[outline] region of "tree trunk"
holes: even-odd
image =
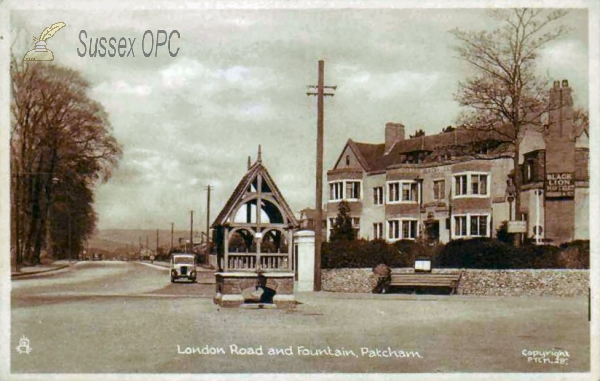
[[[513,160],[513,184],[515,188],[515,211],[514,220],[519,221],[521,220],[521,202],[520,198],[522,178],[520,165],[519,161],[520,157],[520,139],[518,136],[515,142],[515,150]],[[515,233],[514,236],[514,245],[519,248],[521,241],[521,233]],[[520,131],[517,128],[516,131]]]

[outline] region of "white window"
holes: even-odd
[[[418,183],[415,181],[398,181],[396,182],[388,182],[388,203],[414,202],[418,202],[419,198],[419,194]]]
[[[361,199],[361,181],[355,180],[340,180],[329,183],[330,191],[329,201],[337,201],[348,200],[355,201]]]
[[[353,229],[355,234],[355,238],[357,239],[359,238],[360,228],[360,218],[354,217],[352,217],[351,220]]]
[[[388,183],[388,203],[400,202],[400,198],[399,194],[400,184],[397,182],[391,182],[393,183]]]
[[[412,239],[416,239],[418,235],[418,221],[415,219],[400,219],[396,220],[388,220],[388,240]]]
[[[335,218],[329,218],[328,234],[328,238],[330,238],[333,232],[333,229],[335,225]]]
[[[466,173],[454,175],[453,190],[454,197],[489,197],[489,186],[490,176],[486,173]]]
[[[488,215],[470,215],[470,236],[488,236]]]
[[[374,223],[373,226],[373,238],[376,239],[382,239],[384,238],[383,233],[383,223]]]
[[[487,214],[466,214],[464,215],[457,215],[453,216],[453,228],[452,237],[455,238],[482,237],[489,237],[489,224],[490,216]]]
[[[361,188],[361,182],[359,181],[345,181],[346,189],[345,199],[350,199],[357,200],[361,198],[360,192]]]
[[[400,231],[399,227],[400,225],[400,221],[398,220],[391,220],[389,221],[388,222],[388,239],[392,240],[396,240],[400,238]]]
[[[410,183],[402,183],[402,201],[405,202],[411,201],[412,202],[416,202],[417,200],[418,189],[418,185],[415,181]]]
[[[330,183],[330,201],[341,201],[343,198],[343,182],[333,182],[335,183]]]
[[[416,239],[417,235],[417,220],[402,220],[402,238],[405,239]]]
[[[486,195],[488,194],[487,189],[487,180],[488,176],[485,174],[472,174],[471,177],[471,184],[472,194],[475,195]]]
[[[434,180],[433,183],[433,189],[434,197],[433,195],[434,200],[441,200],[445,199],[445,180]]]
[[[468,186],[467,181],[468,178],[467,175],[459,175],[454,177],[455,183],[455,196],[458,196],[467,195]]]
[[[468,235],[467,228],[467,217],[466,215],[464,216],[454,216],[454,236],[457,237],[465,237]]]
[[[383,191],[383,187],[379,186],[380,187],[374,187],[373,190],[373,201],[374,205],[382,205],[384,201]]]

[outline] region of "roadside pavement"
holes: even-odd
[[[68,267],[78,262],[74,261],[70,263],[68,260],[60,260],[47,264],[42,264],[34,266],[26,266],[21,268],[19,272],[11,272],[11,279],[24,277],[51,272],[67,268]]]

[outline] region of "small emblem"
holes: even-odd
[[[16,348],[17,352],[20,354],[29,354],[32,350],[29,343],[30,343],[28,338],[24,336],[20,339],[19,344]]]
[[[45,28],[39,38],[34,36],[33,40],[36,42],[35,49],[29,51],[24,57],[23,61],[50,61],[54,60],[53,52],[46,47],[47,43],[45,42],[55,34],[55,33],[66,25],[64,22],[60,22],[53,24],[49,27]]]

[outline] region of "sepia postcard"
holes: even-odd
[[[329,1],[295,2],[253,0],[181,2],[88,1],[8,2],[0,4],[0,351],[0,380],[292,379],[353,380],[491,379],[600,380],[598,239],[599,231],[598,143],[600,50],[600,4],[594,1]]]

